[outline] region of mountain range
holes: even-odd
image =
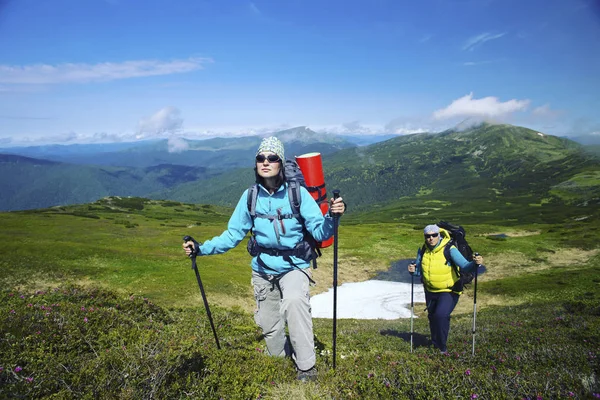
[[[251,165],[253,160],[248,159],[249,152],[256,151],[262,138],[261,136],[247,136],[245,137],[220,137],[202,140],[191,140],[180,138],[141,141],[133,143],[83,144],[37,146],[0,149],[0,153],[9,154],[73,164],[126,167],[147,167],[164,164],[184,165],[222,170]],[[302,126],[277,132],[276,136],[286,143],[286,153],[292,155],[300,155],[311,151],[317,147],[322,154],[329,154],[340,149],[357,146],[342,136],[318,133]]]
[[[360,147],[342,137],[318,134],[303,126],[274,134],[285,142],[287,157],[317,151],[322,153],[327,187],[340,189],[351,211],[365,211],[376,207],[389,207],[403,199],[435,199],[447,201],[470,198],[494,204],[524,199],[535,203],[555,201],[568,202],[581,201],[596,202],[600,196],[600,159],[586,152],[583,146],[573,141],[510,125],[483,124],[464,131],[450,130],[436,134],[426,133],[399,136],[380,142]],[[135,145],[107,145],[101,148],[86,146],[72,148],[46,147],[12,149],[15,154],[0,154],[1,210],[16,210],[91,202],[108,195],[136,196],[196,203],[235,205],[242,191],[254,182],[251,154],[256,151],[262,137],[254,136],[242,138],[217,138],[199,141],[182,140],[142,142]],[[45,158],[33,158],[37,154]]]

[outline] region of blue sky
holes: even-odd
[[[339,133],[406,133],[443,130],[467,119],[511,123],[558,135],[600,134],[600,0],[372,0],[368,1],[256,0],[167,0],[0,0],[0,145],[125,141],[158,137],[201,137],[263,133],[301,125],[320,131]]]

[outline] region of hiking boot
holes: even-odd
[[[317,378],[317,371],[316,367],[312,367],[311,369],[305,371],[299,370],[298,371],[297,375],[297,379],[303,382],[315,381]]]

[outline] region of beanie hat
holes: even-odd
[[[426,234],[430,232],[434,233],[438,233],[440,232],[440,228],[437,225],[433,224],[431,225],[427,225],[424,229],[424,233]]]
[[[263,139],[257,151],[257,155],[262,152],[271,152],[279,156],[282,160],[282,162],[285,162],[284,148],[283,144],[280,140],[273,136]]]

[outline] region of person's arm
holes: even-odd
[[[305,188],[301,186],[300,190],[301,198],[300,214],[304,219],[306,228],[317,242],[325,241],[333,235],[334,219],[328,213],[323,217],[321,210],[316,202]]]
[[[235,247],[241,242],[252,227],[252,219],[248,210],[247,202],[248,190],[246,190],[242,195],[228,223],[228,227],[222,234],[211,239],[203,243],[200,247],[200,255],[221,254]]]
[[[458,266],[460,270],[463,270],[467,272],[470,272],[476,268],[474,267],[478,264],[474,261],[467,261],[456,247],[452,246],[450,249],[450,255],[454,264]]]
[[[421,274],[421,249],[417,250],[417,255],[414,262],[409,264],[409,272],[410,272],[415,276],[420,276]],[[414,266],[414,272],[411,272],[411,266]]]

